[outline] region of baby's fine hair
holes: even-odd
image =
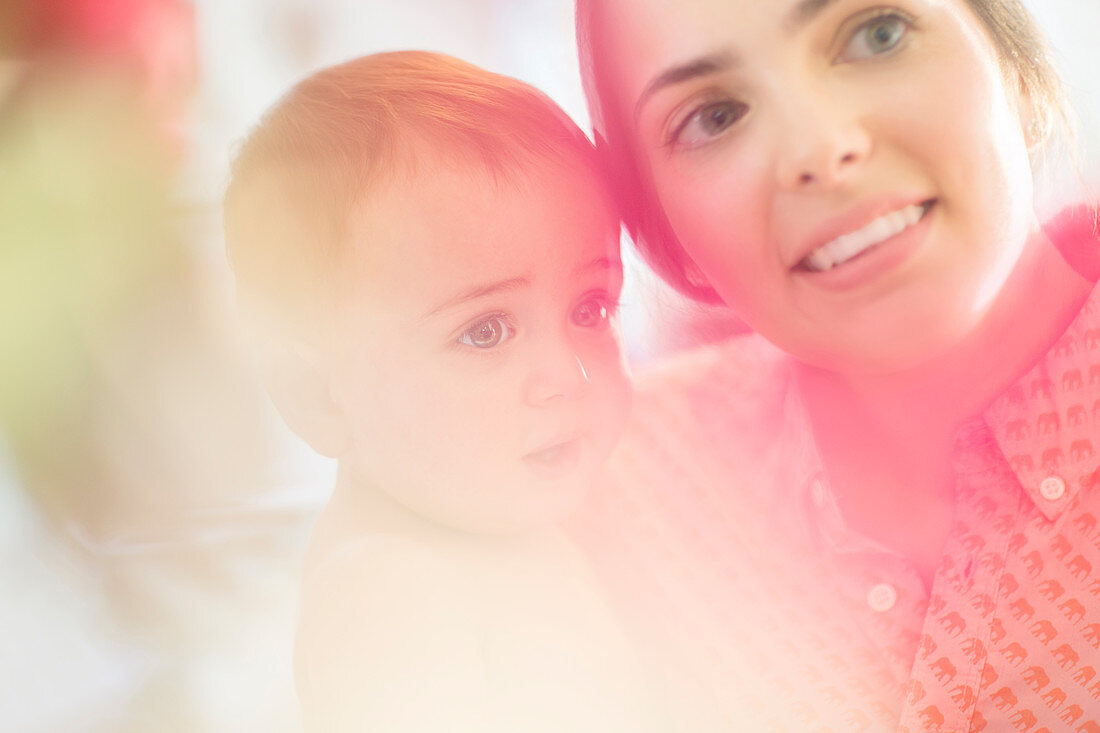
[[[416,51],[372,54],[318,71],[295,85],[263,117],[241,145],[233,163],[224,205],[227,252],[241,297],[279,311],[301,314],[312,310],[333,290],[348,248],[347,223],[354,206],[369,199],[371,191],[404,177],[414,176],[421,162],[450,165],[484,173],[498,186],[536,180],[539,167],[571,165],[588,174],[599,175],[594,147],[574,122],[546,96],[527,84],[442,54]]]

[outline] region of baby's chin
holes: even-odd
[[[554,491],[509,502],[480,507],[470,505],[459,511],[439,511],[431,517],[434,521],[453,529],[476,534],[502,536],[544,532],[555,528],[563,521],[576,512],[588,494],[591,481],[587,480],[581,485],[554,486]]]
[[[501,536],[543,532],[554,528],[577,511],[588,495],[593,479],[589,471],[578,471],[575,475],[552,481],[521,481],[499,486],[478,496],[466,496],[457,501],[428,505],[408,506],[416,513],[431,522],[449,529],[473,534]]]

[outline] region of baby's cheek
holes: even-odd
[[[627,368],[624,351],[621,347],[621,337],[616,328],[611,327],[587,344],[580,356],[581,360],[590,379],[595,387],[599,387],[599,383],[604,383],[605,388],[613,387],[615,382],[625,382]]]
[[[625,428],[630,414],[633,400],[633,391],[629,382],[625,380],[620,383],[616,396],[616,401],[612,408],[612,414],[609,421],[609,439],[612,446],[617,443]]]

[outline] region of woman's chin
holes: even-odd
[[[816,369],[832,372],[851,379],[885,377],[919,372],[949,357],[964,338],[967,329],[960,328],[957,333],[944,331],[941,321],[938,328],[898,327],[885,334],[872,333],[840,335],[816,347],[789,352],[800,362]]]

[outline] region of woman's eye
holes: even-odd
[[[511,339],[515,334],[515,330],[504,315],[497,314],[480,319],[467,328],[458,338],[459,343],[478,349],[491,349]]]
[[[871,19],[858,27],[842,53],[839,60],[848,61],[859,60],[887,54],[895,50],[904,38],[911,26],[910,22],[898,13],[887,13]]]
[[[731,100],[706,104],[694,110],[675,130],[671,138],[672,143],[690,147],[703,144],[721,135],[743,117],[749,109],[746,104]]]
[[[579,303],[571,314],[571,319],[574,324],[582,328],[591,329],[601,329],[607,326],[615,311],[615,306],[606,299],[595,297],[589,297]]]

